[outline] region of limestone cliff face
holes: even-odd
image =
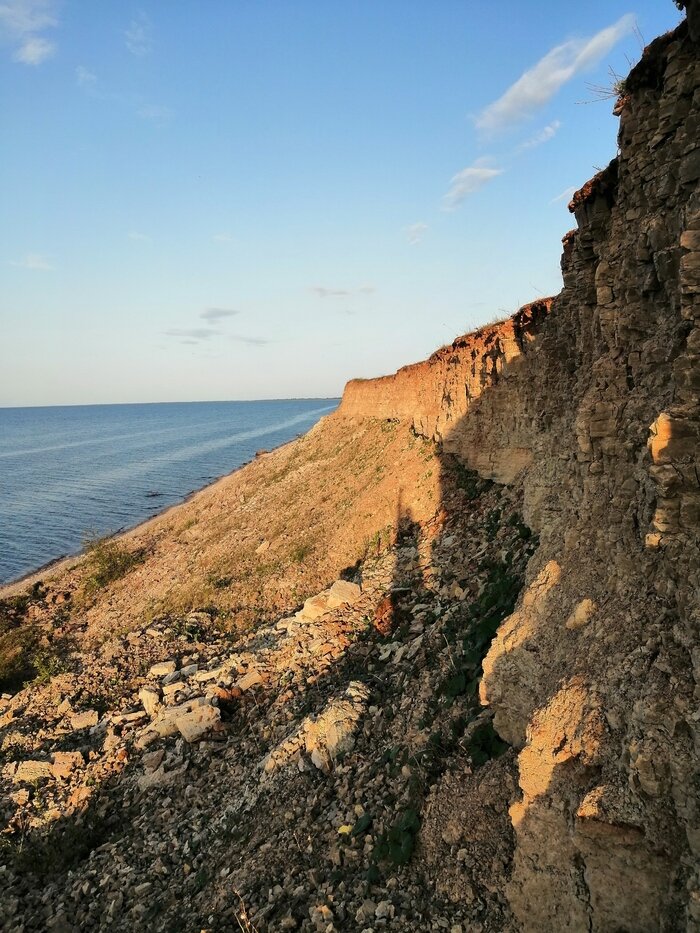
[[[352,417],[402,418],[410,421],[417,433],[443,443],[445,450],[460,454],[485,475],[508,483],[530,461],[532,444],[529,430],[518,418],[511,419],[500,441],[495,440],[492,431],[483,444],[472,432],[481,430],[477,424],[467,431],[464,418],[478,400],[484,405],[486,393],[505,381],[509,385],[508,396],[521,396],[513,384],[523,357],[534,353],[537,347],[537,337],[553,303],[551,298],[534,302],[520,309],[513,317],[462,337],[433,354],[427,361],[404,367],[395,374],[371,380],[353,380],[347,384],[339,411],[341,416]],[[506,411],[498,411],[499,427],[505,428]]]
[[[492,705],[499,734],[519,748],[519,795],[510,808],[517,844],[508,896],[517,919],[525,930],[700,930],[700,594],[700,148],[700,5],[693,0],[680,27],[652,43],[629,77],[622,102],[618,157],[572,199],[578,229],[565,237],[562,264],[564,288],[556,300],[532,304],[509,321],[460,339],[425,362],[382,379],[349,383],[338,417],[409,418],[418,432],[440,440],[445,448],[490,478],[524,483],[526,520],[540,535],[540,547],[529,566],[529,585],[515,613],[502,625],[484,664],[482,703]]]

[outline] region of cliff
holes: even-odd
[[[572,198],[576,228],[564,238],[562,291],[386,377],[349,382],[340,409],[294,443],[264,456],[155,520],[50,572],[0,592],[0,921],[6,930],[291,930],[672,931],[700,929],[700,442],[700,55],[700,2],[692,1],[679,28],[652,43],[624,83],[617,158]]]
[[[627,80],[620,109],[619,156],[571,199],[578,228],[564,239],[563,290],[555,299],[523,308],[514,319],[462,338],[427,361],[380,380],[349,383],[339,412],[350,417],[403,417],[483,475],[510,483],[521,470],[525,517],[542,541],[527,570],[528,587],[517,610],[500,629],[484,663],[481,701],[493,708],[498,734],[518,748],[520,795],[510,809],[517,842],[508,897],[523,929],[628,930],[682,929],[700,922],[698,807],[698,627],[699,439],[700,261],[698,8],[690,5],[688,22],[652,43]]]
[[[416,432],[443,445],[444,449],[468,460],[471,466],[490,478],[508,483],[529,462],[531,455],[529,433],[522,434],[522,425],[512,418],[507,405],[498,410],[499,438],[489,437],[489,444],[481,441],[478,428],[468,431],[465,417],[475,403],[502,381],[509,381],[510,395],[517,400],[522,394],[512,380],[517,380],[517,369],[525,355],[536,351],[538,335],[552,305],[552,298],[537,301],[523,307],[511,318],[462,337],[433,354],[427,361],[402,368],[396,374],[372,380],[352,380],[346,387],[338,414],[350,418],[398,418],[408,421]]]

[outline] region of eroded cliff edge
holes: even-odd
[[[539,533],[541,544],[528,569],[528,587],[515,612],[503,623],[484,663],[481,700],[494,708],[497,732],[519,749],[519,796],[509,811],[516,836],[514,868],[507,895],[523,929],[616,930],[694,929],[700,922],[700,837],[698,771],[700,748],[700,569],[698,539],[700,528],[700,197],[700,87],[698,3],[690,3],[687,21],[650,45],[627,79],[620,112],[619,156],[575,195],[571,203],[578,227],[564,239],[562,292],[555,299],[525,307],[511,320],[460,339],[425,362],[381,379],[349,383],[338,417],[409,418],[417,432],[434,439],[486,477],[524,484],[525,520]]]
[[[652,44],[625,84],[618,158],[573,198],[578,228],[564,239],[564,292],[524,308],[512,319],[471,334],[393,377],[349,384],[341,410],[292,443],[268,453],[149,523],[0,593],[0,928],[17,933],[70,930],[285,930],[618,931],[698,929],[698,488],[699,289],[698,3],[692,4],[688,23]]]

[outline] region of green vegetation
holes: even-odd
[[[313,551],[313,547],[310,543],[306,542],[304,543],[299,543],[293,547],[290,553],[291,560],[296,563],[303,563],[306,559]]]
[[[0,837],[0,862],[11,863],[18,874],[31,874],[38,878],[44,878],[63,873],[86,859],[92,851],[104,842],[118,825],[116,818],[108,819],[101,817],[93,810],[89,810],[80,820],[65,820],[52,826],[45,833],[35,832],[29,837],[22,836],[18,839],[6,834]]]
[[[373,860],[378,861],[387,861],[396,866],[404,865],[408,863],[412,857],[421,823],[418,813],[414,808],[407,808],[396,820],[389,830],[378,837],[373,853]]]
[[[32,607],[45,607],[46,590],[42,582],[38,581],[24,594],[0,600],[0,692],[16,692],[33,679],[41,685],[63,670],[64,666],[57,644],[42,638],[42,630],[27,618]],[[54,621],[63,621],[68,610],[61,609]]]
[[[206,574],[205,580],[207,584],[216,590],[222,590],[230,587],[233,582],[233,576],[221,575],[215,572],[210,572]]]
[[[83,543],[87,557],[87,564],[89,572],[84,585],[86,594],[93,593],[127,574],[130,570],[144,559],[143,551],[129,551],[124,545],[113,539],[102,537],[90,537]]]

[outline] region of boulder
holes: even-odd
[[[192,743],[199,741],[209,732],[217,727],[221,720],[220,712],[217,707],[209,706],[201,706],[177,718],[175,725],[187,742]]]
[[[359,585],[349,581],[341,580],[337,580],[331,587],[329,592],[328,603],[329,608],[335,608],[347,604],[351,604],[357,601],[361,595],[361,589]]]

